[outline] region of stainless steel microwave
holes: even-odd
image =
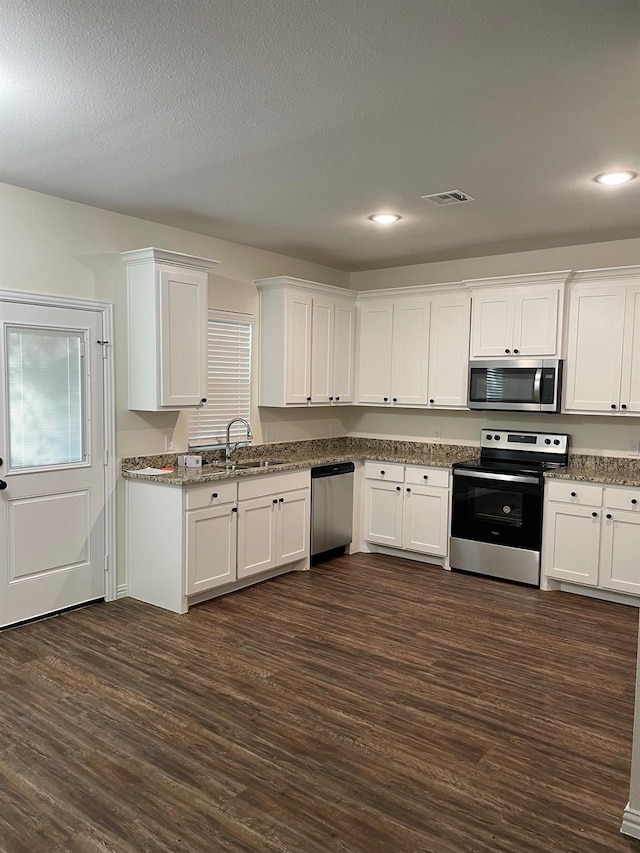
[[[468,407],[472,409],[485,410],[514,411],[559,412],[561,404],[562,361],[557,359],[513,359],[515,360],[469,361]]]

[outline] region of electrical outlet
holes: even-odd
[[[171,452],[175,449],[173,437],[172,435],[165,434],[165,452]]]
[[[335,436],[337,432],[337,428],[335,424],[330,424],[329,430],[329,434],[331,438],[332,437]]]
[[[640,440],[630,440],[629,445],[629,449],[631,454],[636,455],[640,454]]]
[[[441,430],[440,428],[436,428],[434,431],[434,439],[436,440],[440,440],[441,436]]]
[[[264,437],[266,442],[271,442],[275,441],[276,437],[276,429],[274,425],[269,425],[265,427],[265,432]]]

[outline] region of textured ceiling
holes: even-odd
[[[349,270],[633,236],[640,234],[640,180],[616,189],[599,187],[591,176],[616,165],[640,171],[640,4],[638,0],[219,0],[3,0],[0,71],[0,180],[24,187]],[[477,198],[474,203],[438,208],[420,200],[420,194],[460,189]],[[404,219],[394,228],[373,225],[365,217],[378,210],[399,211]]]

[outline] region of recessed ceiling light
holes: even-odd
[[[621,171],[606,172],[595,176],[593,180],[599,183],[612,186],[622,184],[632,180],[637,177],[637,173],[632,171],[625,170]]]
[[[399,214],[388,214],[381,213],[377,214],[369,215],[368,219],[375,222],[379,224],[390,224],[394,223],[398,221],[402,218]]]

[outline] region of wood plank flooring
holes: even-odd
[[[628,793],[638,613],[636,609],[554,592],[547,593],[376,555],[341,557],[308,573],[294,573],[192,609],[187,616],[177,616],[126,598],[0,634],[0,851],[10,853],[395,853],[639,853],[640,845],[618,833]]]

